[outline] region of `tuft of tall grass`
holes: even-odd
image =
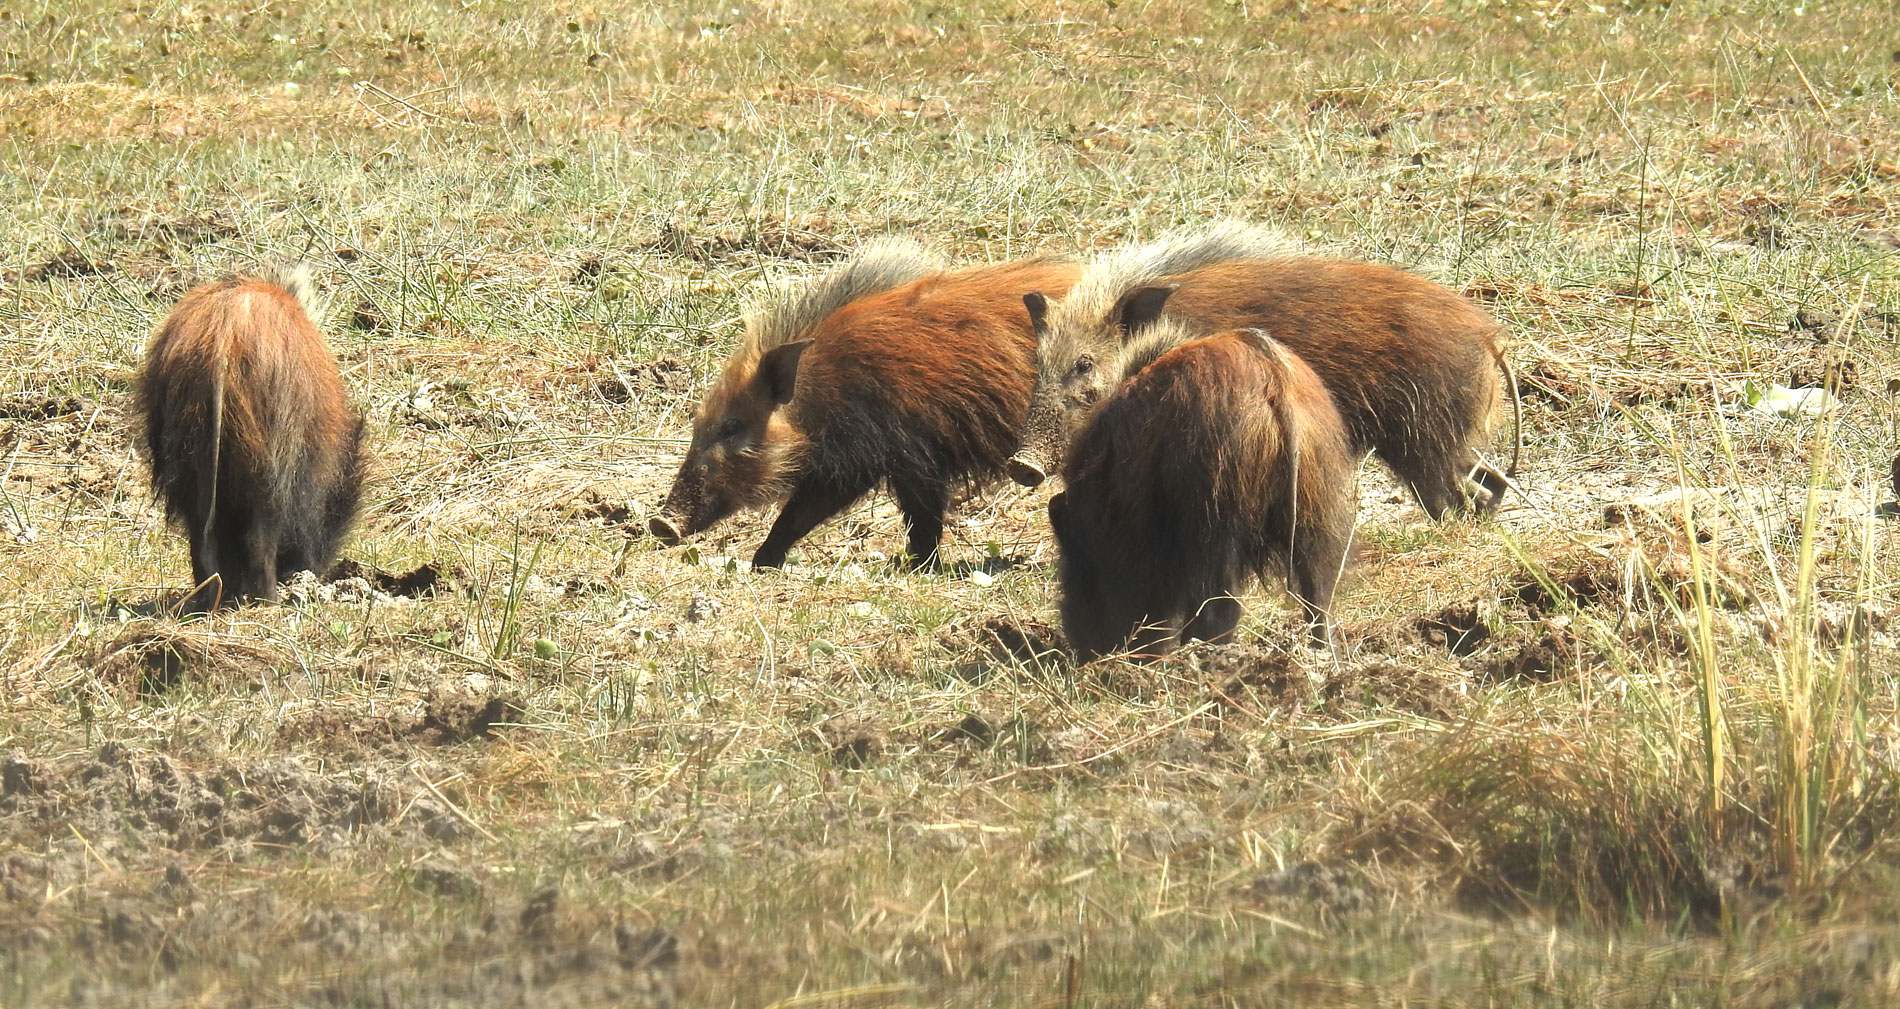
[[[1705,491],[1675,451],[1677,486],[1685,495],[1668,548],[1687,554],[1687,583],[1669,584],[1662,564],[1641,565],[1653,619],[1674,648],[1646,649],[1629,633],[1635,620],[1605,621],[1572,599],[1573,616],[1605,657],[1619,704],[1578,704],[1578,693],[1538,701],[1515,696],[1499,704],[1532,704],[1533,710],[1484,710],[1419,753],[1405,754],[1334,843],[1343,854],[1434,864],[1461,894],[1501,909],[1550,908],[1607,924],[1649,917],[1715,923],[1786,894],[1827,894],[1900,819],[1900,777],[1875,749],[1867,728],[1878,715],[1865,637],[1878,604],[1874,573],[1880,562],[1871,498],[1860,503],[1852,537],[1835,548],[1855,557],[1855,581],[1848,589],[1824,590],[1817,546],[1828,522],[1822,503],[1855,497],[1827,486],[1837,478],[1833,418],[1822,415],[1807,434],[1808,465],[1793,557],[1776,552],[1767,517],[1738,495],[1768,590],[1741,604],[1763,607],[1755,622],[1723,620],[1719,602],[1735,600],[1710,537],[1686,495]],[[1520,554],[1544,588],[1562,594],[1556,580]],[[1736,630],[1759,627],[1766,640],[1755,645]]]

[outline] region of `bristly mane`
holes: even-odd
[[[943,257],[904,237],[884,237],[867,242],[854,255],[819,277],[781,292],[771,301],[750,311],[745,320],[745,332],[732,360],[756,361],[761,354],[775,347],[804,338],[834,312],[853,301],[946,270],[950,264]]]
[[[1122,296],[1135,288],[1160,282],[1169,277],[1222,262],[1281,258],[1298,252],[1297,245],[1285,236],[1260,226],[1232,220],[1218,220],[1210,224],[1179,227],[1148,244],[1121,248],[1100,256],[1090,263],[1067,297],[1052,305],[1042,348],[1057,357],[1079,353],[1076,341],[1091,344],[1100,339],[1108,315]]]

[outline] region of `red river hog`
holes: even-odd
[[[1065,456],[1064,491],[1050,500],[1049,513],[1057,544],[1061,618],[1066,635],[1083,658],[1090,659],[1128,647],[1138,654],[1158,654],[1182,639],[1224,640],[1238,623],[1242,609],[1234,595],[1278,566],[1307,614],[1315,638],[1329,641],[1330,607],[1356,518],[1355,464],[1340,416],[1316,374],[1284,345],[1252,330],[1134,347],[1116,369],[1129,376],[1091,411]]]
[[[1090,266],[1064,299],[1032,294],[1025,302],[1036,320],[1038,376],[1022,447],[1007,465],[1011,477],[1030,487],[1060,468],[1065,448],[1092,404],[1108,392],[1107,363],[1122,343],[1165,317],[1203,335],[1259,326],[1300,357],[1329,389],[1355,454],[1375,451],[1434,519],[1465,507],[1467,482],[1474,476],[1481,487],[1480,510],[1494,509],[1516,471],[1522,436],[1505,474],[1481,464],[1472,447],[1487,438],[1500,399],[1499,373],[1511,387],[1516,410],[1515,380],[1499,348],[1497,323],[1470,302],[1441,285],[1393,268],[1372,263],[1294,255],[1272,235],[1244,224],[1225,223],[1174,232],[1155,243],[1106,255]]]
[[[1081,269],[1070,262],[1031,260],[945,272],[915,244],[890,240],[870,247],[782,303],[749,316],[744,336],[699,408],[686,456],[650,530],[668,544],[704,530],[739,510],[784,502],[774,525],[751,559],[755,567],[781,567],[792,544],[881,484],[888,486],[905,518],[910,562],[920,566],[935,561],[951,491],[961,483],[991,478],[1017,448],[1034,378],[1034,336],[1022,296],[1033,290],[1066,291]]]
[[[187,293],[166,319],[152,341],[136,389],[154,491],[171,519],[187,531],[197,590],[184,602],[184,611],[202,611],[245,599],[275,600],[280,576],[328,566],[356,515],[366,460],[361,443],[363,419],[350,408],[339,372],[313,319],[311,280],[301,266],[272,279],[241,277],[201,286]]]

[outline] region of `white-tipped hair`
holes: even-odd
[[[293,296],[314,325],[321,329],[329,305],[317,288],[311,267],[306,261],[275,261],[262,266],[255,275],[259,279],[280,287]]]
[[[1269,260],[1297,254],[1297,242],[1276,231],[1246,222],[1223,219],[1208,224],[1177,227],[1148,244],[1124,247],[1099,256],[1087,266],[1068,296],[1051,308],[1047,330],[1059,338],[1082,338],[1101,330],[1118,301],[1131,290],[1165,281],[1169,277],[1222,262]]]
[[[948,260],[914,241],[903,237],[889,236],[867,241],[856,253],[824,274],[779,292],[777,296],[747,313],[742,354],[757,356],[775,347],[805,338],[833,312],[859,298],[887,290],[948,269]]]

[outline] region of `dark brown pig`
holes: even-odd
[[[275,600],[280,576],[328,565],[356,514],[366,459],[361,445],[362,417],[350,408],[338,370],[313,319],[311,282],[298,267],[270,280],[242,277],[202,286],[186,294],[155,335],[136,389],[154,490],[171,520],[185,526],[198,588],[182,607],[189,613],[247,598]]]
[[[1481,510],[1495,509],[1517,468],[1521,439],[1504,474],[1480,463],[1472,447],[1487,438],[1499,400],[1499,373],[1504,374],[1516,410],[1515,380],[1499,349],[1497,324],[1469,301],[1442,286],[1394,268],[1357,261],[1291,256],[1274,237],[1243,225],[1226,223],[1172,234],[1155,243],[1102,258],[1059,303],[1035,294],[1026,303],[1038,323],[1038,379],[1021,449],[1007,464],[1011,477],[1031,487],[1060,465],[1066,446],[1091,405],[1111,388],[1101,363],[1113,358],[1119,345],[1164,318],[1182,324],[1192,336],[1262,326],[1303,359],[1330,390],[1355,452],[1375,451],[1435,519],[1465,506],[1467,481],[1475,474],[1482,488]]]
[[[922,566],[935,560],[950,494],[958,483],[992,477],[1017,447],[1034,375],[1034,339],[1022,295],[1047,287],[1065,292],[1080,268],[1072,263],[1032,260],[943,273],[913,245],[886,242],[862,253],[784,304],[748,318],[746,334],[697,412],[690,448],[651,531],[669,543],[700,532],[735,512],[783,501],[781,513],[751,561],[755,567],[781,567],[791,545],[882,483],[890,488],[905,518],[911,563]]]
[[[1340,418],[1319,378],[1290,350],[1255,330],[1135,349],[1122,371],[1130,376],[1093,410],[1067,452],[1063,490],[1048,507],[1059,551],[1060,608],[1065,634],[1086,660],[1128,647],[1138,654],[1164,653],[1179,638],[1220,640],[1231,633],[1242,613],[1235,595],[1278,564],[1307,614],[1315,637],[1327,641],[1334,588],[1345,558],[1356,513],[1355,465]]]

